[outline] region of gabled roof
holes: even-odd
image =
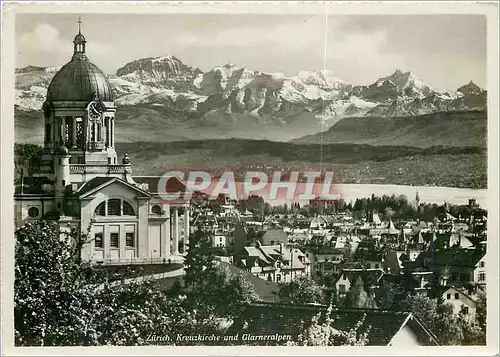
[[[229,328],[228,333],[250,334],[254,336],[263,335],[291,335],[293,341],[297,341],[297,337],[310,326],[313,317],[320,313],[320,323],[325,320],[327,307],[322,305],[290,305],[270,303],[253,303],[245,308],[241,314],[235,318],[233,325]],[[358,329],[359,333],[367,333],[368,346],[388,346],[396,334],[404,327],[408,325],[415,334],[421,345],[439,345],[436,339],[425,326],[415,317],[410,312],[369,309],[341,309],[335,308],[331,311],[332,326],[336,330],[346,332],[354,328],[358,322],[365,318],[363,325]],[[255,345],[275,345],[286,344],[286,341],[258,341],[247,341]]]
[[[382,269],[343,269],[341,272],[339,277],[337,281],[344,277],[348,279],[351,284],[354,284],[357,278],[361,277],[365,286],[367,287],[376,286],[379,282],[382,277],[383,277],[384,273]]]
[[[369,219],[368,222],[371,223],[377,224],[381,224],[382,222],[378,214],[376,213],[375,213],[370,216],[369,215]]]
[[[267,230],[261,239],[263,243],[272,242],[270,241],[281,242],[286,242],[288,238],[287,234],[286,234],[282,228],[272,228]]]
[[[91,191],[115,179],[115,177],[96,177],[86,182],[78,189],[77,193],[80,197]]]
[[[282,259],[287,263],[283,264],[282,269],[288,270],[289,269],[304,269],[305,265],[303,264],[309,262],[309,260],[301,250],[294,248],[287,248],[283,250]],[[298,258],[302,256],[304,260],[304,263],[300,260],[301,259]]]
[[[319,215],[315,217],[311,220],[311,224],[312,226],[313,222],[316,223],[322,224],[321,223],[327,224],[328,222],[326,218],[323,216]]]
[[[439,294],[442,296],[445,294],[449,291],[455,292],[458,293],[464,297],[469,300],[474,304],[476,304],[477,303],[475,299],[474,299],[470,296],[460,289],[456,288],[458,287],[450,286],[439,286],[438,289]]]
[[[272,260],[265,256],[261,250],[255,247],[244,247],[244,251],[248,257],[255,257],[259,259],[263,264],[267,265],[271,265],[273,264]]]
[[[88,181],[87,181],[78,189],[77,194],[80,198],[84,198],[114,183],[118,183],[128,187],[142,195],[142,196],[149,197],[150,193],[141,189],[140,188],[121,179],[116,177],[95,177]]]

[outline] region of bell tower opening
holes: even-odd
[[[87,58],[85,52],[86,41],[85,37],[81,34],[81,26],[82,22],[80,16],[77,22],[78,24],[78,33],[75,37],[73,42],[74,44],[74,49],[73,60],[78,59],[82,59],[87,60]]]

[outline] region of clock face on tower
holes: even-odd
[[[105,108],[102,102],[95,101],[90,103],[88,108],[89,118],[92,120],[96,120],[100,118]]]

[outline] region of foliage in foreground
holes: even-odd
[[[75,231],[61,235],[57,224],[41,221],[26,224],[16,231],[15,294],[15,335],[16,345],[27,346],[94,345],[132,345],[151,344],[147,340],[148,336],[169,336],[172,342],[177,334],[199,334],[224,331],[224,317],[213,313],[207,315],[206,311],[218,312],[217,306],[209,306],[213,300],[206,304],[206,309],[199,309],[200,305],[193,305],[192,291],[172,293],[161,290],[155,281],[143,280],[125,284],[117,284],[109,283],[97,284],[98,278],[89,264],[78,260],[78,252],[86,241]],[[226,293],[231,293],[234,299],[241,295],[246,295],[240,291],[251,288],[240,284],[241,278],[228,278],[228,283],[220,287]]]
[[[477,304],[476,321],[469,321],[463,313],[457,315],[454,313],[452,305],[443,301],[416,294],[405,292],[390,284],[384,284],[381,290],[383,293],[379,298],[378,302],[380,307],[384,309],[399,309],[411,311],[425,323],[435,334],[442,345],[486,345],[486,295],[484,291],[479,290]]]
[[[78,259],[82,246],[89,241],[76,231],[61,233],[56,223],[38,221],[27,224],[16,231],[15,266],[15,343],[19,346],[70,346],[177,344],[176,335],[223,335],[247,303],[258,299],[252,284],[241,274],[232,275],[227,271],[219,269],[203,248],[206,237],[201,233],[191,242],[187,262],[187,286],[183,288],[178,284],[165,292],[155,281],[144,279],[128,283],[102,282],[102,278],[89,264]],[[311,325],[299,339],[299,343],[307,345],[342,344],[355,344],[359,343],[355,330],[345,333],[332,330],[330,319],[320,323],[318,315]],[[162,340],[154,340],[154,336],[160,336]]]
[[[331,303],[323,316],[321,312],[315,315],[312,320],[312,324],[299,335],[297,342],[289,342],[288,346],[363,346],[367,345],[369,341],[368,336],[371,328],[369,327],[362,333],[359,331],[365,322],[366,315],[351,329],[348,331],[339,331],[333,327],[333,320],[331,316],[333,306]],[[322,318],[324,318],[324,322],[320,322]]]

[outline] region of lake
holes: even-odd
[[[346,202],[360,198],[370,197],[373,193],[377,196],[388,195],[406,195],[410,201],[414,199],[418,190],[421,203],[434,203],[441,204],[445,202],[456,204],[468,204],[469,198],[475,198],[478,204],[483,208],[487,205],[488,189],[473,189],[465,188],[443,187],[419,186],[395,185],[363,184],[335,184],[335,192],[341,194]]]
[[[398,185],[362,184],[335,184],[334,192],[341,195],[346,202],[354,201],[359,198],[365,198],[369,197],[373,194],[380,196],[386,195],[391,196],[392,194],[399,195],[405,195],[410,201],[415,199],[418,190],[421,203],[431,203],[442,204],[446,202],[453,204],[466,205],[470,198],[475,198],[477,203],[483,208],[487,209],[487,205],[488,189],[477,189],[446,187],[420,186]],[[275,200],[265,200],[272,205],[283,205],[286,201],[280,198]],[[300,201],[301,206],[309,201]]]

